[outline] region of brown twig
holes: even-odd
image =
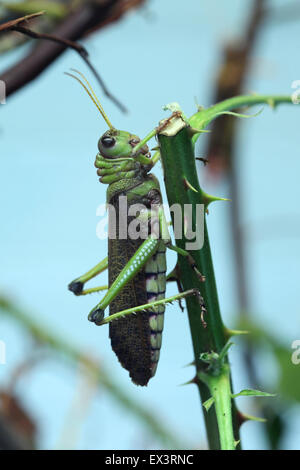
[[[4,23],[0,25],[0,32],[4,32],[12,29],[12,28],[22,24],[22,23],[30,21],[32,19],[42,15],[46,12],[43,11],[41,11],[39,12],[21,17]]]
[[[265,13],[264,0],[254,0],[252,13],[243,38],[235,43],[225,46],[223,54],[223,61],[218,74],[216,84],[216,89],[213,102],[219,102],[231,97],[241,94],[246,80],[251,62],[252,53]],[[206,154],[211,164],[207,168],[209,173],[217,175],[230,169],[231,162],[231,158],[233,151],[237,120],[230,116],[222,116],[213,123]]]
[[[42,41],[24,58],[15,65],[3,73],[0,79],[4,81],[6,85],[6,95],[8,96],[15,92],[36,78],[51,64],[58,58],[67,47],[71,47],[67,44],[70,40],[73,43],[89,34],[93,30],[101,28],[110,23],[119,19],[124,13],[130,9],[143,4],[146,0],[101,0],[103,1],[86,2],[79,7],[65,18],[51,33],[52,40]],[[97,78],[100,83],[105,94],[119,105],[120,104],[108,91],[99,75],[86,56],[81,55],[94,73],[96,72]],[[43,39],[50,39],[48,34],[48,37]]]
[[[31,30],[22,26],[16,25],[18,26],[11,26],[8,30],[16,31],[35,39],[43,39],[55,42],[64,46],[67,48],[70,48],[76,51],[82,58],[86,63],[96,78],[100,85],[104,94],[120,108],[122,112],[127,112],[126,107],[114,96],[109,91],[100,75],[90,61],[88,52],[84,47],[76,42],[66,39],[60,38],[51,34],[43,33],[38,33]]]
[[[15,31],[35,39],[40,39],[51,41],[60,45],[66,48],[70,48],[76,51],[82,58],[95,76],[101,87],[104,94],[116,104],[123,112],[127,111],[124,105],[115,97],[110,93],[103,80],[100,75],[92,64],[91,64],[87,50],[81,45],[69,39],[65,39],[52,34],[43,33],[35,32],[28,28],[21,25],[23,23],[34,17],[40,16],[44,13],[39,11],[39,13],[23,17],[4,23],[1,27],[0,32]],[[8,86],[6,93],[8,96],[9,92]]]
[[[16,26],[12,26],[8,29],[19,32],[32,38],[37,39],[44,39],[52,41],[63,45],[67,48],[71,48],[77,52],[82,56],[88,56],[88,53],[86,49],[81,45],[73,41],[71,41],[67,39],[60,38],[51,34],[34,32],[30,29],[23,26],[17,25]]]
[[[236,267],[236,275],[238,287],[239,305],[240,311],[243,315],[248,310],[249,302],[247,289],[245,259],[244,252],[244,246],[240,229],[240,221],[239,192],[238,181],[236,173],[235,156],[236,134],[238,124],[237,119],[231,116],[222,116],[214,121],[208,144],[206,155],[210,163],[207,167],[207,172],[214,172],[217,168],[227,174],[230,181],[231,217],[231,221]],[[241,93],[247,76],[251,60],[252,52],[266,11],[264,0],[254,0],[252,13],[243,39],[238,44],[227,46],[224,52],[224,61],[219,72],[217,80],[214,102],[218,102]]]

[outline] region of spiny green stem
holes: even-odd
[[[279,104],[286,103],[292,104],[291,96],[285,95],[241,95],[223,101],[214,105],[207,109],[203,109],[192,116],[189,120],[190,125],[194,128],[199,130],[203,130],[208,124],[220,115],[220,113],[247,106],[252,106],[260,104],[266,104],[274,108]],[[193,143],[200,136],[197,133],[193,138]]]
[[[291,96],[253,95],[233,97],[208,108],[199,111],[188,120],[192,130],[186,128],[172,132],[168,128],[168,136],[158,133],[161,157],[164,169],[164,176],[169,205],[179,203],[184,209],[184,204],[192,204],[193,208],[198,204],[207,204],[206,195],[200,187],[196,171],[193,145],[204,129],[210,122],[225,112],[246,106],[251,106],[265,103],[273,107],[281,103],[292,103]],[[204,245],[202,249],[192,253],[198,268],[207,280],[203,284],[199,283],[186,260],[179,257],[178,261],[181,282],[184,289],[195,287],[199,289],[204,299],[204,303],[207,311],[206,320],[208,327],[204,330],[200,320],[199,309],[194,300],[187,298],[188,313],[195,356],[195,364],[199,375],[205,370],[200,359],[201,353],[212,351],[219,354],[225,346],[228,330],[225,330],[221,317],[206,222],[204,222]],[[205,418],[209,444],[211,449],[228,448],[235,448],[235,443],[239,442],[239,427],[236,408],[232,397],[229,365],[225,363],[226,372],[215,375],[209,386],[216,404],[214,408],[205,414]],[[204,402],[210,398],[206,382],[200,381],[198,384],[202,402]],[[178,246],[183,248],[187,240],[175,240]],[[196,231],[194,210],[192,230]],[[189,185],[183,184],[184,181],[188,181]]]
[[[232,424],[232,406],[231,393],[230,372],[229,367],[226,363],[222,369],[221,373],[219,375],[215,376],[202,373],[199,373],[199,377],[208,387],[214,402],[217,419],[220,438],[220,442],[221,450],[235,450],[236,446]]]
[[[292,104],[291,96],[287,95],[255,95],[243,95],[230,98],[214,105],[208,108],[203,108],[188,119],[189,123],[192,128],[199,130],[192,138],[193,144],[197,140],[200,134],[209,123],[224,113],[236,109],[243,107],[248,107],[261,104],[266,104],[273,108],[280,104]],[[157,133],[155,128],[134,148],[133,153],[134,154]],[[160,153],[158,150],[152,159],[153,163],[156,163],[160,157]]]
[[[196,275],[186,257],[179,256],[178,261],[180,272],[180,279],[183,289],[187,290],[193,287],[198,289],[204,299],[204,304],[206,308],[205,322],[207,323],[207,328],[203,327],[199,305],[196,299],[191,297],[186,299],[197,371],[201,371],[205,366],[200,358],[201,353],[210,351],[221,352],[226,342],[220,311],[206,223],[204,221],[204,244],[202,248],[191,253],[199,270],[207,279],[202,283]],[[201,189],[199,185],[195,163],[194,152],[188,127],[186,127],[173,136],[158,135],[164,171],[164,176],[169,205],[180,204],[184,212],[184,204],[191,204],[193,209],[192,231],[196,230],[196,205],[203,203]],[[210,449],[221,449],[217,419],[215,410],[213,407],[209,412],[204,414]],[[209,390],[202,381],[198,385],[202,403],[211,397]],[[184,236],[181,240],[177,238],[176,243],[179,248],[185,249],[187,240]],[[183,182],[184,177],[197,192],[188,188]],[[239,439],[237,426],[235,426],[236,432],[235,439]]]

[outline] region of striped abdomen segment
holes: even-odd
[[[166,249],[164,243],[161,242],[156,253],[153,256],[145,265],[146,290],[147,294],[147,303],[163,299],[165,298],[166,282]],[[162,334],[164,323],[164,317],[165,305],[159,305],[148,311],[149,315],[150,334],[151,354],[151,375],[154,376],[157,368],[162,340]]]

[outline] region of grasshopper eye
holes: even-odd
[[[105,136],[101,138],[101,143],[105,148],[109,148],[114,146],[116,141],[115,140],[113,137],[107,136]]]

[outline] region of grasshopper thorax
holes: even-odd
[[[121,179],[135,178],[146,173],[151,169],[152,165],[150,160],[151,156],[148,146],[145,145],[133,154],[133,149],[140,141],[139,137],[126,131],[123,131],[112,128],[102,135],[98,142],[98,146],[99,152],[96,157],[95,166],[98,168],[97,173],[100,177],[100,182],[109,184]]]

